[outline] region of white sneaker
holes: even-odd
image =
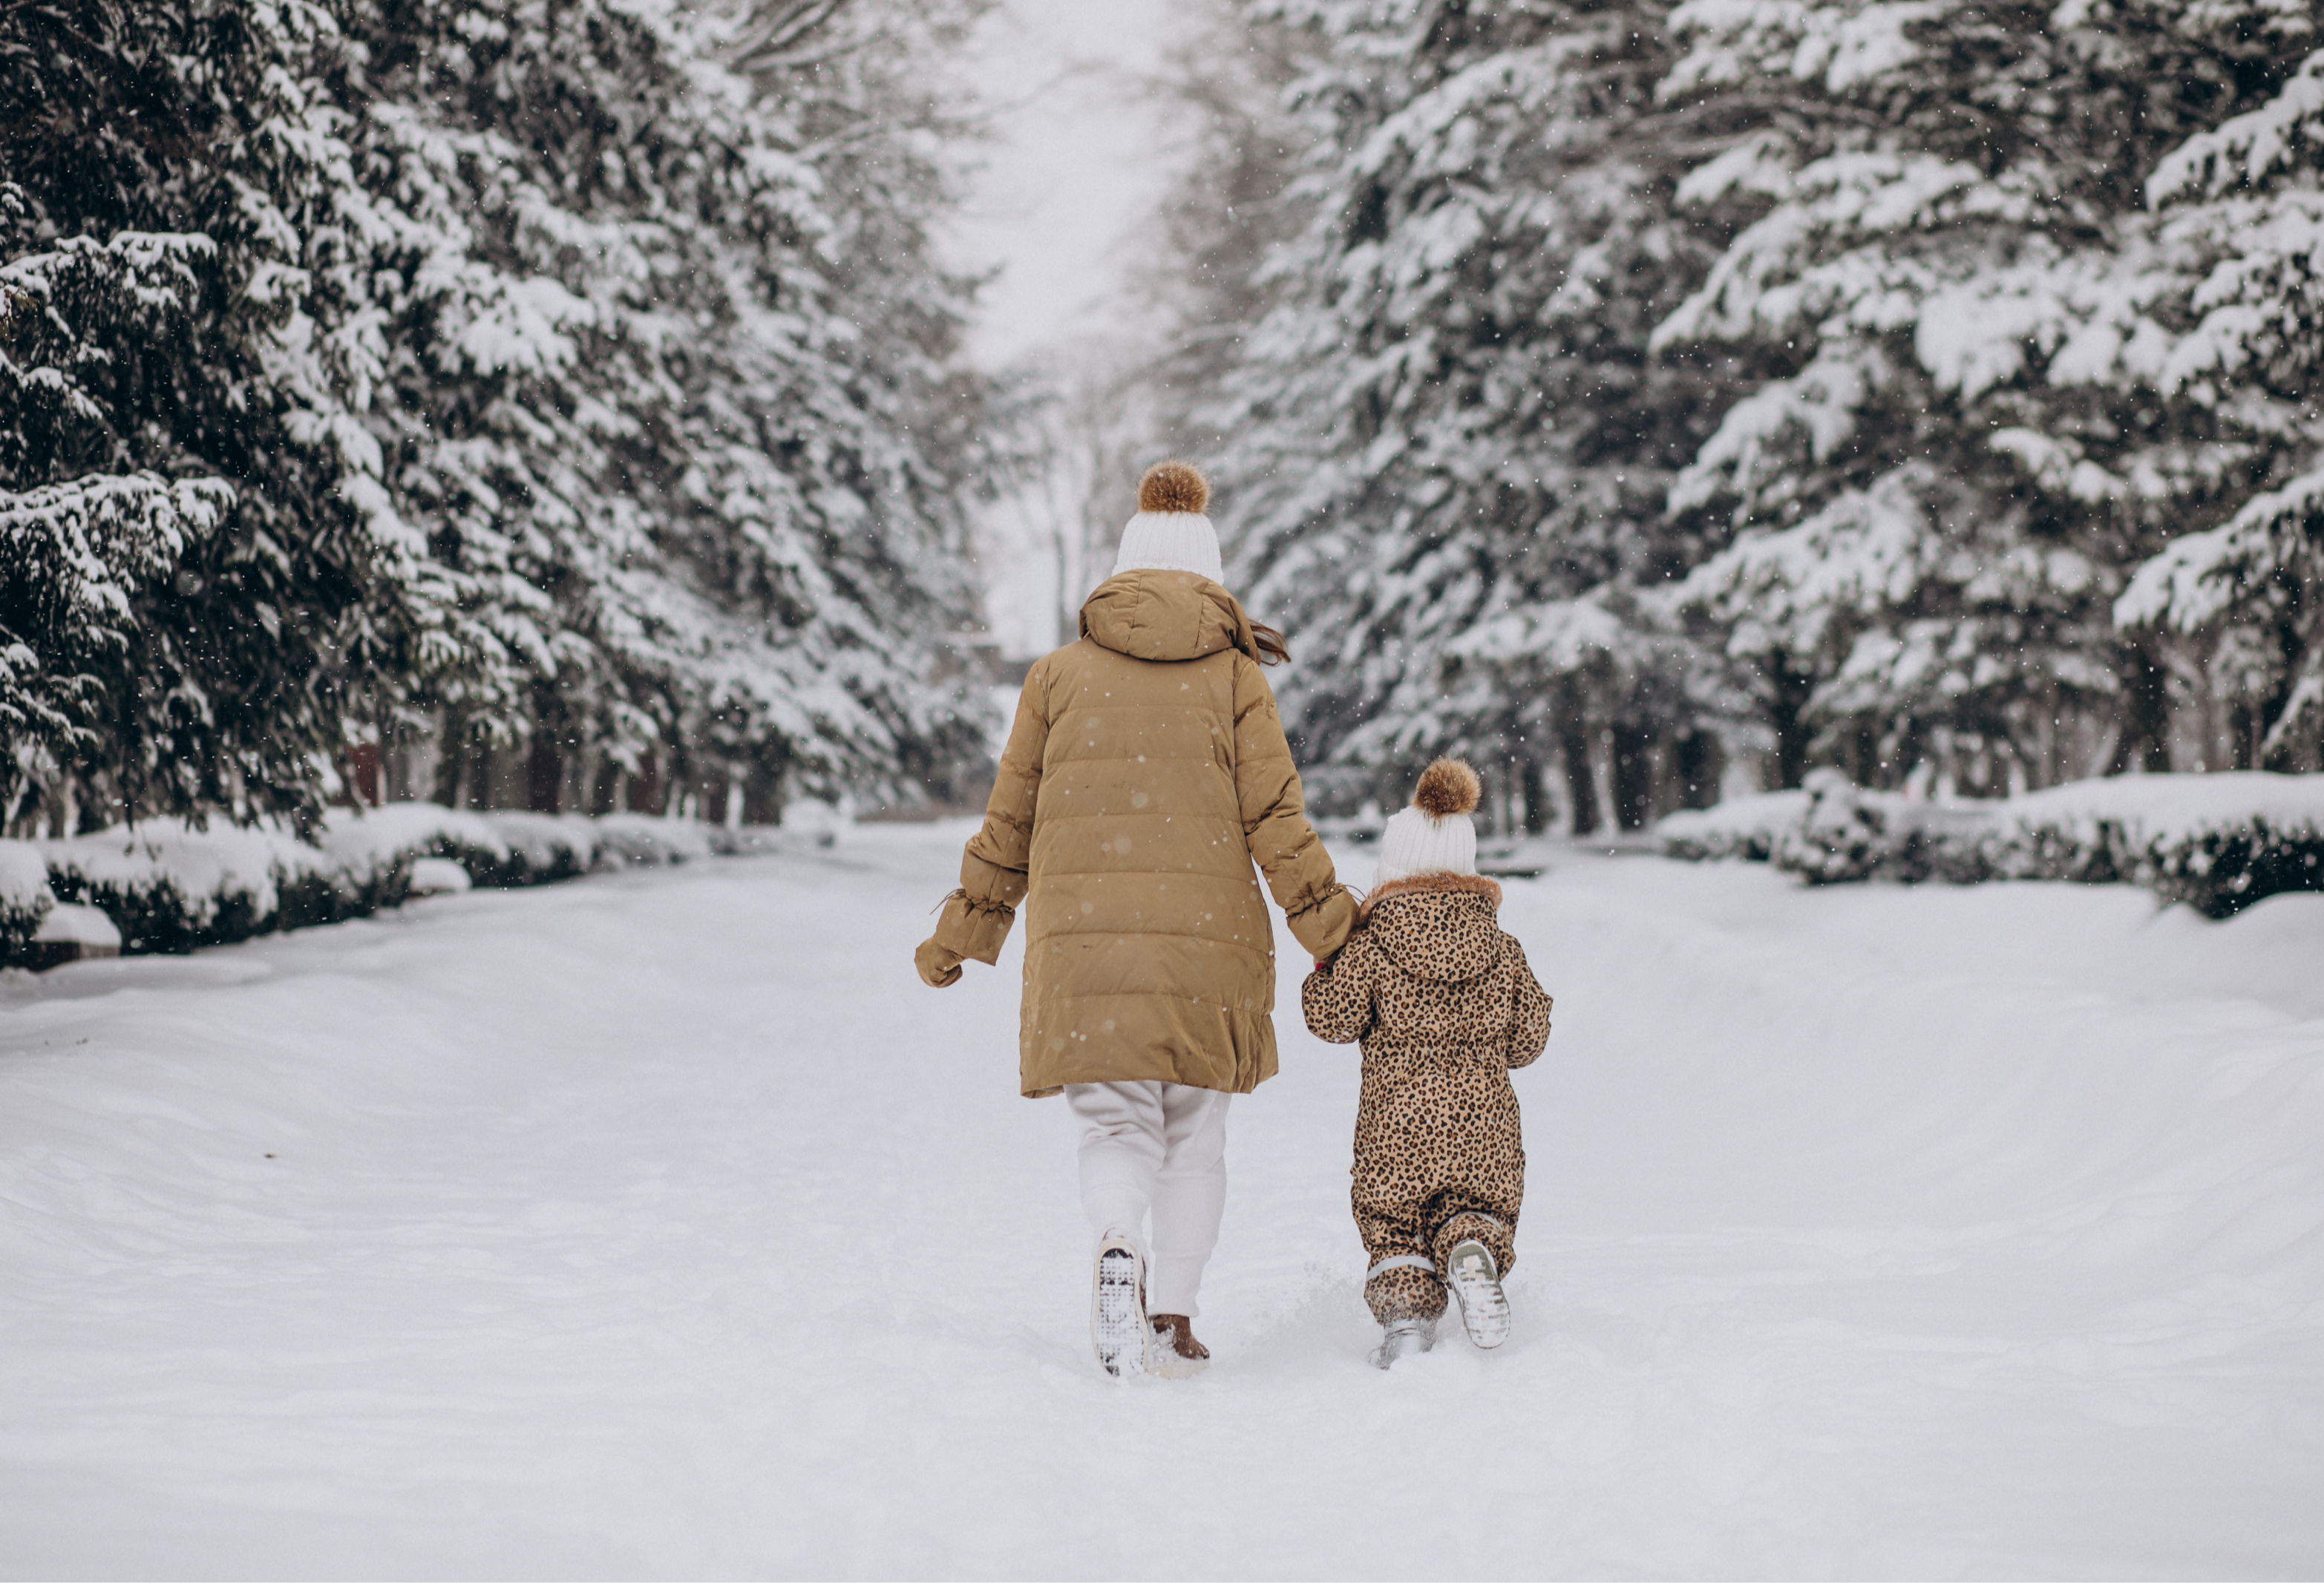
[[[1464,1326],[1471,1341],[1480,1348],[1497,1348],[1507,1339],[1509,1328],[1509,1307],[1491,1252],[1477,1240],[1465,1238],[1452,1248],[1446,1282],[1459,1303]]]
[[[1369,1356],[1369,1362],[1385,1371],[1404,1357],[1425,1353],[1433,1348],[1435,1338],[1434,1320],[1406,1318],[1384,1322],[1382,1342]]]
[[[1149,1328],[1145,1312],[1142,1259],[1134,1242],[1125,1235],[1111,1232],[1102,1240],[1095,1260],[1092,1316],[1092,1339],[1096,1357],[1108,1374],[1118,1376],[1139,1376],[1147,1373],[1146,1354]]]

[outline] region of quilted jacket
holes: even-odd
[[[1141,570],[1108,579],[1083,606],[1081,640],[1044,658],[1028,673],[982,829],[968,842],[956,890],[919,958],[924,978],[947,983],[963,958],[994,963],[1020,905],[1028,921],[1019,1051],[1021,1091],[1043,1096],[1072,1082],[1157,1080],[1244,1093],[1275,1072],[1273,934],[1260,873],[1303,947],[1321,959],[1337,951],[1353,925],[1356,908],[1305,815],[1302,791],[1245,612],[1224,587],[1192,573]]]

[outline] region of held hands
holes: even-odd
[[[962,957],[956,953],[942,945],[934,937],[921,943],[915,954],[916,967],[923,981],[932,987],[947,987],[960,980]]]

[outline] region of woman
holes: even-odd
[[[1302,790],[1260,664],[1286,658],[1279,635],[1252,623],[1225,588],[1203,475],[1185,463],[1163,463],[1148,471],[1113,572],[1082,607],[1080,640],[1043,658],[1029,671],[982,827],[966,846],[961,880],[916,962],[929,985],[956,982],[963,960],[995,963],[1020,901],[1029,914],[1020,1032],[1021,1089],[1028,1097],[1064,1093],[1082,1128],[1079,1158],[1083,1201],[1096,1238],[1092,1340],[1108,1373],[1198,1373],[1209,1357],[1192,1331],[1199,1284],[1223,1214],[1226,1104],[1275,1073],[1272,925],[1252,870],[1255,861],[1300,943],[1318,961],[1336,952],[1352,927],[1356,909],[1304,814]],[[1142,1231],[1152,1210],[1151,1259]]]

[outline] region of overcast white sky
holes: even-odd
[[[1185,25],[1185,6],[1167,0],[1006,0],[981,26],[964,66],[988,104],[1001,108],[981,173],[950,241],[958,261],[973,268],[998,265],[1002,272],[983,292],[983,313],[970,343],[978,364],[994,370],[1074,328],[1101,326],[1121,308],[1115,286],[1123,240],[1157,202],[1167,172],[1154,114],[1137,94],[1137,78],[1157,69],[1171,41]]]
[[[1040,347],[1083,332],[1120,329],[1137,311],[1121,287],[1121,268],[1137,230],[1152,215],[1171,174],[1161,123],[1139,85],[1158,70],[1175,41],[1194,29],[1190,0],[1006,0],[982,23],[962,66],[996,116],[965,209],[946,239],[955,262],[976,271],[999,270],[981,294],[982,310],[968,344],[974,363],[997,373]],[[1021,502],[1006,501],[981,512],[978,558],[990,629],[1010,654],[1032,654],[1059,642],[1056,560]]]

